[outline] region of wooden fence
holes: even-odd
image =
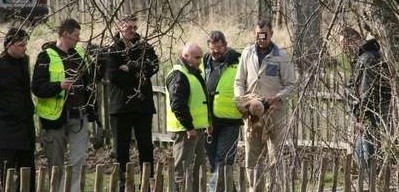
[[[352,164],[352,154],[342,155],[340,151],[335,151],[336,153],[325,152],[317,158],[319,160],[310,160],[309,157],[301,157],[304,159],[299,166],[288,156],[282,160],[283,172],[284,179],[281,183],[283,187],[282,192],[298,191],[303,192],[314,191],[321,192],[326,190],[331,191],[342,191],[346,192],[355,191],[389,191],[394,189],[398,184],[399,179],[397,171],[392,171],[390,164],[382,168],[381,176],[377,178],[376,170],[377,164],[373,158],[370,169],[360,168],[357,174],[352,173],[353,169]],[[156,165],[154,177],[150,177],[150,163],[144,163],[143,170],[143,174],[138,173],[134,163],[131,162],[127,164],[126,174],[125,191],[130,192],[138,191],[143,192],[161,192],[165,191],[170,192],[178,191],[191,192],[190,186],[193,178],[189,176],[193,169],[189,165],[186,169],[183,182],[178,184],[174,182],[174,162],[174,158],[169,158],[163,161],[159,161]],[[86,170],[83,169],[81,176],[81,187],[82,191],[88,191],[101,192],[105,191],[114,192],[119,191],[119,164],[108,165],[100,164],[96,166],[95,172],[94,185],[93,189],[88,189],[86,185],[87,181]],[[221,186],[229,192],[236,190],[242,192],[248,191],[248,185],[245,173],[245,168],[237,166],[226,166],[221,168],[219,174],[221,176],[216,185],[219,190]],[[61,172],[59,167],[53,167],[50,178],[45,177],[48,172],[45,168],[41,167],[37,169],[36,192],[55,191],[60,184],[52,178],[57,178]],[[4,188],[5,192],[14,192],[18,186],[16,176],[18,174],[15,169],[8,169]],[[19,175],[20,177],[20,183],[19,187],[21,192],[28,192],[31,186],[29,186],[30,180],[30,168],[21,168]],[[199,180],[199,187],[200,191],[206,191],[208,178],[207,166],[200,166],[200,175],[195,175]],[[72,170],[72,166],[64,166],[64,191],[70,191]],[[269,180],[269,171],[267,168],[254,173],[254,179],[264,173],[266,182]],[[106,175],[105,168],[112,166],[112,171]],[[366,171],[372,177],[366,178]],[[103,182],[108,179],[108,183]]]

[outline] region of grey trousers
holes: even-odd
[[[88,124],[87,119],[85,116],[82,124],[80,119],[69,119],[65,125],[59,129],[51,130],[44,130],[43,135],[43,142],[48,160],[49,171],[54,166],[58,166],[63,173],[65,160],[64,156],[67,149],[67,144],[69,144],[69,161],[68,165],[72,165],[72,171],[71,192],[81,192],[80,186],[81,174],[82,166],[86,163],[88,148]],[[63,174],[57,179],[60,185],[59,190],[60,192],[63,191],[64,185],[64,174]]]
[[[175,161],[175,182],[178,184],[182,182],[185,178],[184,177],[183,162],[185,162],[185,166],[190,170],[192,170],[188,176],[192,183],[192,190],[188,190],[194,192],[199,192],[199,169],[201,165],[205,165],[206,161],[205,149],[204,147],[205,143],[203,130],[197,132],[197,137],[188,139],[185,131],[175,133],[175,138],[173,146],[173,154]]]

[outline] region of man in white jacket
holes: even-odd
[[[282,191],[282,185],[281,183],[282,179],[281,163],[284,140],[287,139],[288,129],[286,125],[287,121],[287,115],[288,97],[295,87],[296,81],[295,67],[290,58],[271,41],[273,33],[270,21],[260,20],[255,27],[255,32],[256,38],[255,43],[245,48],[242,53],[238,67],[234,85],[234,91],[235,97],[237,97],[252,93],[262,96],[266,109],[262,120],[264,126],[260,129],[251,129],[248,119],[245,119],[245,157],[247,175],[250,187],[250,191],[264,191],[264,174],[270,170],[270,176],[271,180],[268,184],[268,191]],[[266,167],[265,151],[267,151],[269,158],[269,163]],[[256,169],[257,180],[254,182],[254,175]]]

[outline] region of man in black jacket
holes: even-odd
[[[16,28],[11,28],[7,33],[4,40],[4,45],[5,51],[1,53],[0,58],[0,143],[0,182],[4,188],[4,184],[5,168],[15,168],[19,172],[20,167],[31,167],[30,184],[30,191],[35,191],[35,169],[34,162],[35,140],[35,130],[33,120],[34,107],[31,96],[30,88],[29,62],[28,57],[25,53],[28,38],[28,34],[24,30]]]
[[[94,80],[91,77],[89,61],[83,48],[76,46],[80,39],[80,25],[75,19],[66,19],[61,24],[58,30],[59,37],[56,42],[50,42],[43,45],[43,50],[38,56],[34,70],[32,82],[32,91],[38,100],[36,108],[43,130],[43,137],[42,142],[45,149],[49,167],[58,166],[63,170],[64,162],[64,154],[68,148],[65,144],[69,143],[69,163],[72,167],[72,183],[71,190],[75,192],[81,191],[80,186],[80,175],[82,167],[86,162],[88,147],[88,120],[95,120],[88,117],[89,108],[93,105],[88,101],[93,93],[92,88]],[[58,191],[63,188],[60,175],[57,179],[60,184]]]
[[[355,149],[355,156],[360,164],[368,165],[370,158],[375,155],[376,147],[381,143],[382,135],[386,134],[390,135],[392,132],[389,120],[391,110],[390,106],[391,98],[391,89],[389,77],[392,77],[388,64],[381,59],[380,46],[375,39],[365,41],[358,32],[351,28],[345,28],[341,33],[340,40],[344,53],[350,58],[353,70],[352,77],[350,83],[351,95],[351,105],[355,120],[355,125],[357,137]]]
[[[116,150],[117,160],[120,164],[121,168],[121,191],[123,191],[124,177],[126,163],[129,162],[129,152],[132,130],[133,125],[139,156],[140,165],[142,168],[143,162],[147,162],[151,163],[151,173],[153,173],[153,155],[152,132],[152,119],[155,112],[155,108],[153,96],[152,84],[150,78],[159,70],[159,62],[153,47],[150,45],[136,32],[137,28],[137,18],[134,16],[126,16],[118,23],[119,31],[116,37],[108,55],[106,73],[110,82],[109,91],[109,99],[110,105],[109,112],[111,120],[111,127],[113,131],[113,135],[116,139]]]

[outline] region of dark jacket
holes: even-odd
[[[62,90],[59,82],[50,82],[50,77],[49,68],[50,58],[45,50],[48,48],[52,48],[62,57],[65,73],[65,78],[71,78],[76,75],[76,81],[73,87],[66,95],[67,95],[62,114],[59,119],[53,121],[42,118],[40,118],[43,129],[57,129],[64,125],[68,118],[79,118],[82,111],[84,114],[87,107],[91,106],[89,100],[91,94],[93,94],[92,89],[94,80],[91,76],[92,72],[89,71],[89,69],[81,57],[76,51],[75,49],[71,49],[66,53],[58,48],[54,42],[49,42],[42,46],[43,51],[39,53],[35,66],[32,81],[32,90],[35,96],[42,98],[50,98],[59,94]]]
[[[111,114],[125,113],[152,114],[156,113],[153,96],[152,84],[150,78],[159,70],[159,61],[154,49],[154,48],[139,36],[130,42],[134,45],[127,49],[124,43],[120,37],[116,36],[114,39],[114,44],[110,49],[107,59],[106,75],[110,82],[109,91],[109,99],[110,103],[109,112]],[[123,65],[126,65],[129,69],[127,72],[119,68]]]
[[[30,89],[30,85],[29,64],[28,57],[22,58],[20,59],[14,58],[5,52],[0,55],[0,75],[1,79],[0,82],[0,149],[16,149],[25,150],[34,149],[35,131],[33,121],[34,106],[32,100]]]
[[[360,118],[365,115],[368,116],[372,115],[372,113],[376,112],[380,114],[383,113],[387,113],[386,108],[390,104],[391,96],[391,87],[389,81],[389,79],[392,75],[388,66],[386,62],[382,61],[380,53],[380,46],[376,40],[373,39],[368,41],[360,47],[358,57],[355,61],[354,68],[351,85],[354,91],[355,96],[358,98],[358,102],[354,107],[354,112],[356,117]]]
[[[216,88],[219,80],[223,72],[227,66],[239,63],[239,58],[241,54],[233,49],[228,48],[225,54],[222,58],[217,61],[212,60],[210,53],[205,54],[203,58],[203,62],[205,69],[205,79],[209,95],[209,99],[210,111],[212,119],[212,125],[243,125],[243,120],[221,118],[217,118],[214,114],[213,109],[213,103],[215,95]],[[217,63],[217,65],[214,64]]]
[[[196,94],[194,93],[190,93],[190,88],[189,81],[185,74],[180,71],[175,70],[169,74],[166,80],[166,85],[168,90],[170,101],[169,105],[171,106],[171,109],[182,126],[188,130],[194,129],[193,120],[188,104],[189,100],[190,94]],[[177,61],[177,65],[183,65],[187,68],[189,73],[193,74],[200,82],[203,88],[206,96],[207,94],[205,82],[201,74],[201,71],[191,67],[185,63],[183,59]]]

